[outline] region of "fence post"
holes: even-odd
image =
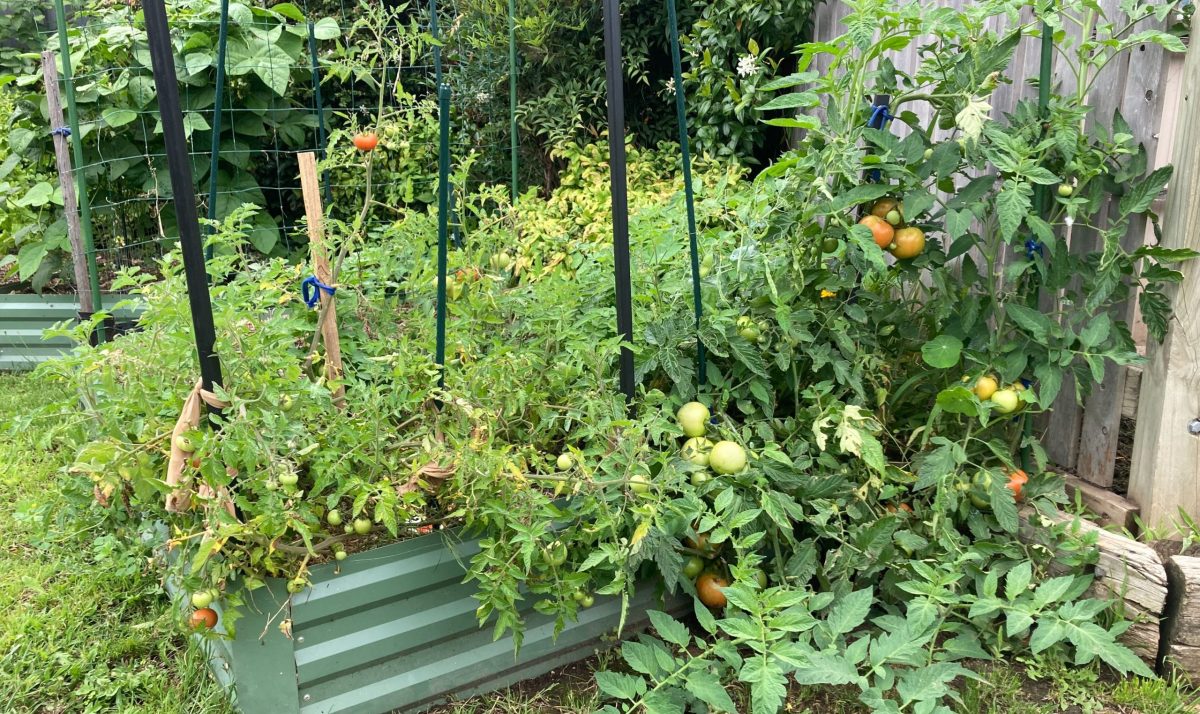
[[[88,256],[84,244],[69,150],[58,83],[58,76],[53,52],[48,50],[42,53],[43,72],[57,165],[69,240],[72,248],[72,260],[80,313],[90,314],[95,312],[87,264]]]
[[[59,52],[63,68],[63,77],[67,103],[67,112],[75,166],[74,175],[77,187],[83,248],[86,257],[93,311],[103,310],[93,233],[91,210],[87,184],[76,100],[65,11],[63,0],[56,0],[56,27],[59,40]],[[97,339],[102,342],[106,339],[104,325],[100,324],[96,329]]]
[[[143,6],[146,28],[169,171],[192,319],[203,389],[211,391],[222,383],[220,363],[215,348],[215,331],[203,245],[199,223],[187,140],[184,131],[176,71],[168,24],[163,0],[144,0]],[[219,415],[219,410],[210,406],[210,412]]]
[[[624,107],[621,29],[619,0],[604,0],[603,7],[610,170],[617,322],[617,330],[624,342],[619,357],[619,386],[631,406],[635,395],[634,355],[632,350],[633,330],[630,265]]]
[[[1194,518],[1200,514],[1200,346],[1200,262],[1193,260],[1183,266],[1185,277],[1173,296],[1175,314],[1162,345],[1148,344],[1148,363],[1143,373],[1129,487],[1129,497],[1140,506],[1143,520],[1152,528],[1169,528],[1181,508]],[[1173,153],[1174,172],[1164,213],[1162,247],[1200,249],[1200,234],[1194,228],[1200,224],[1200,122],[1182,120],[1177,124]],[[1190,117],[1200,110],[1200,58],[1194,50],[1188,54],[1183,71],[1180,116]],[[1200,16],[1193,19],[1193,38],[1200,29]]]
[[[438,195],[438,248],[437,265],[436,350],[435,361],[439,370],[439,387],[445,387],[445,335],[446,331],[448,250],[449,196],[450,192],[449,181],[449,130],[450,86],[442,84],[438,86],[439,100],[439,172]]]

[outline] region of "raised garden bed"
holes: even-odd
[[[284,579],[268,579],[267,586],[246,595],[248,601],[233,638],[203,637],[214,675],[232,694],[238,708],[247,714],[419,712],[453,696],[462,697],[497,689],[586,657],[612,644],[621,618],[621,598],[603,597],[557,634],[554,619],[533,611],[534,599],[526,601],[524,640],[518,654],[511,636],[494,641],[491,628],[480,629],[476,617],[475,583],[464,583],[465,564],[478,549],[477,540],[455,541],[455,533],[448,530],[354,554],[341,562],[316,566],[309,571],[313,587],[289,597]],[[674,597],[665,603],[650,583],[630,601],[622,631],[623,635],[647,626],[646,609],[678,611],[687,607],[686,601]],[[216,632],[225,635],[222,623]]]

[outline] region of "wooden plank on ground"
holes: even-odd
[[[1148,361],[1143,370],[1129,489],[1129,498],[1140,506],[1143,520],[1153,529],[1169,530],[1181,509],[1194,516],[1200,515],[1200,436],[1189,433],[1189,425],[1200,416],[1200,261],[1191,261],[1183,266],[1184,281],[1173,289],[1171,296],[1175,312],[1163,344],[1150,343],[1147,348]],[[1200,222],[1200,121],[1178,122],[1173,159],[1175,171],[1163,220],[1163,247],[1200,249],[1200,232],[1194,229]],[[1184,65],[1180,112],[1184,116],[1193,116],[1200,107],[1200,53],[1190,52]],[[1193,31],[1200,30],[1200,14],[1193,21]]]
[[[320,196],[320,185],[317,173],[316,158],[313,152],[298,153],[298,159],[314,275],[325,285],[335,285],[333,273],[328,259],[323,228],[323,209]],[[334,403],[340,407],[344,406],[344,387],[340,383],[344,370],[340,347],[340,339],[338,331],[335,296],[318,289],[321,307],[326,313],[321,324],[322,339],[326,350],[325,366],[327,379],[332,383],[338,383],[333,393]]]
[[[1073,499],[1077,498],[1089,511],[1097,515],[1100,525],[1110,525],[1132,531],[1135,525],[1135,517],[1138,513],[1138,507],[1120,495],[1086,482],[1073,475],[1063,474],[1066,485],[1067,495]]]
[[[87,265],[88,257],[84,248],[74,173],[72,168],[67,136],[62,131],[66,126],[61,101],[55,56],[52,51],[44,51],[41,56],[50,123],[52,128],[57,170],[63,198],[63,207],[67,225],[68,238],[72,251],[73,273],[81,313],[90,313],[95,311]]]

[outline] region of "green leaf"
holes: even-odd
[[[1005,596],[1010,602],[1015,600],[1026,592],[1026,590],[1032,579],[1032,565],[1030,561],[1023,561],[1010,570],[1006,575],[1005,586]]]
[[[948,210],[945,216],[945,230],[947,235],[952,239],[956,239],[967,234],[971,227],[974,219],[973,214],[966,210]]]
[[[104,111],[101,118],[106,125],[111,128],[117,128],[128,124],[134,121],[137,117],[137,112],[124,108],[111,108]]]
[[[213,62],[213,56],[206,52],[194,52],[185,56],[183,61],[186,76],[191,76],[199,73],[209,68]]]
[[[306,18],[303,12],[291,2],[284,2],[271,7],[271,10],[282,16],[300,23],[306,22]]]
[[[337,38],[342,34],[339,26],[336,20],[329,17],[325,17],[314,23],[313,34],[317,40],[331,40]]]
[[[231,75],[245,74],[251,72],[258,76],[271,91],[280,96],[284,96],[290,81],[291,66],[294,60],[280,47],[273,44],[263,44],[258,49],[258,53],[242,60],[229,69]]]
[[[1037,341],[1046,341],[1050,333],[1055,328],[1051,319],[1039,311],[1016,302],[1011,302],[1005,305],[1005,310],[1009,318],[1013,320],[1017,325],[1026,331]]]
[[[688,674],[685,686],[689,693],[707,705],[712,710],[732,713],[736,711],[736,706],[718,679],[706,671],[694,670]]]
[[[687,627],[664,612],[652,610],[647,613],[656,632],[665,640],[680,647],[687,647],[690,641],[690,636]]]
[[[1016,235],[1026,215],[1030,212],[1032,204],[1032,190],[1027,184],[1011,181],[1005,181],[995,200],[1001,234],[1005,241],[1011,241]]]
[[[1041,609],[1050,604],[1059,600],[1069,591],[1075,580],[1075,576],[1069,575],[1052,578],[1040,584],[1035,591],[1032,603],[1034,608]]]
[[[923,360],[932,367],[946,369],[958,365],[963,346],[962,340],[950,335],[939,335],[923,345],[921,351]]]
[[[23,196],[14,202],[17,206],[26,207],[39,207],[44,206],[52,202],[55,192],[54,188],[49,182],[43,181],[35,184],[28,189]]]
[[[858,683],[861,678],[855,665],[844,658],[823,654],[814,654],[809,657],[809,662],[807,666],[796,669],[793,676],[797,683],[803,685],[816,685],[821,684],[838,685]]]
[[[791,129],[817,130],[821,127],[820,119],[816,117],[805,115],[801,115],[793,118],[785,117],[777,117],[763,120],[762,123],[772,126]]]
[[[815,107],[820,103],[820,99],[816,93],[807,91],[801,92],[793,92],[780,95],[763,105],[759,107],[759,111],[770,111],[774,110]]]
[[[1168,165],[1155,170],[1141,181],[1130,187],[1120,200],[1119,209],[1122,215],[1139,214],[1148,211],[1159,194],[1164,191],[1173,173],[1173,167]]]
[[[999,478],[993,478],[990,494],[990,502],[995,518],[1002,529],[1011,534],[1015,534],[1019,526],[1018,513],[1013,492],[1009,490]]]
[[[602,671],[596,673],[595,677],[598,687],[602,693],[614,698],[633,701],[645,693],[647,688],[644,680],[640,677],[614,672]]]
[[[621,645],[621,655],[630,668],[637,672],[644,674],[656,679],[663,672],[659,666],[653,646],[644,642],[626,641]]]
[[[42,241],[22,244],[17,257],[19,276],[20,280],[29,280],[37,271],[48,252],[48,246]]]
[[[739,674],[739,680],[750,684],[751,698],[751,714],[777,714],[787,695],[787,680],[777,663],[765,655],[758,655],[746,661]]]
[[[1059,619],[1044,618],[1038,622],[1029,640],[1029,646],[1032,654],[1038,654],[1062,640],[1065,634],[1065,627]]]
[[[853,207],[873,201],[886,195],[892,190],[892,186],[885,184],[863,184],[854,187],[832,199],[826,209],[830,212],[840,212]]]
[[[783,77],[778,77],[759,87],[760,91],[767,92],[790,88],[813,82],[820,77],[819,73],[812,71],[796,73]]]
[[[936,403],[945,412],[970,416],[978,416],[979,409],[971,390],[960,384],[947,388],[938,393]]]
[[[848,633],[858,627],[865,621],[873,602],[873,588],[865,588],[850,593],[836,602],[825,621],[825,625],[830,634],[836,636]]]

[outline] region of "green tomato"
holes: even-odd
[[[575,602],[580,603],[584,600],[587,595],[582,589],[577,589],[572,592],[572,597]]]
[[[690,482],[692,486],[698,488],[711,480],[711,477],[707,471],[699,470],[692,472],[690,476]]]
[[[328,524],[335,527],[340,525],[344,522],[339,511],[335,510],[331,510],[326,516],[326,520]]]
[[[1072,185],[1065,183],[1058,185],[1057,193],[1060,197],[1067,198],[1073,195],[1074,191],[1074,187]]]
[[[194,441],[186,435],[180,434],[174,438],[173,442],[176,448],[186,453],[193,453],[196,448]]]
[[[345,550],[337,550],[334,554],[336,560],[340,561],[344,560],[349,556]]]
[[[676,414],[677,422],[686,436],[693,437],[701,437],[705,434],[710,416],[710,411],[703,403],[693,401],[683,405]]]
[[[557,457],[556,464],[558,469],[563,471],[571,469],[574,465],[574,460],[570,453],[562,453]]]
[[[992,394],[990,399],[996,411],[1001,414],[1010,414],[1016,411],[1020,405],[1020,399],[1016,390],[1009,388],[1005,388],[996,391]]]
[[[302,578],[298,577],[289,581],[287,585],[287,589],[289,593],[296,594],[301,592],[306,589],[307,585],[306,581]]]
[[[568,554],[567,546],[559,541],[556,541],[549,546],[543,549],[542,554],[543,561],[548,565],[552,567],[557,567],[561,566],[566,562]]]
[[[885,219],[890,225],[895,226],[899,225],[902,221],[902,217],[898,210],[893,210],[886,213]]]
[[[755,326],[751,326],[739,330],[739,335],[746,340],[750,342],[756,342],[760,335],[760,331]]]
[[[705,565],[704,560],[697,556],[693,556],[688,559],[683,568],[682,574],[689,579],[694,579],[699,576],[704,569]]]
[[[747,464],[747,456],[745,450],[739,445],[730,441],[722,441],[714,445],[710,453],[709,462],[712,469],[720,474],[736,474],[745,468]]]
[[[932,148],[928,148],[924,151],[923,158],[927,160],[931,159],[934,153]]]
[[[364,518],[356,518],[353,523],[353,531],[359,535],[367,535],[372,529],[373,525],[370,519]]]
[[[595,602],[594,596],[586,593],[582,599],[579,603],[582,608],[589,608],[593,606]]]
[[[278,480],[281,485],[288,486],[293,486],[297,485],[299,478],[297,474],[293,472],[285,472],[278,477]]]
[[[753,579],[758,585],[759,589],[765,589],[768,584],[768,578],[766,572],[760,568],[754,570],[752,575]]]
[[[713,444],[707,439],[700,436],[690,438],[686,441],[681,449],[681,456],[686,460],[693,464],[703,467],[709,466],[709,454]]]
[[[295,400],[293,396],[289,395],[284,395],[280,401],[280,407],[282,411],[287,412],[291,411],[295,404]]]
[[[205,608],[212,604],[214,598],[211,592],[203,590],[192,593],[191,598],[191,602],[194,608],[198,609]]]
[[[351,524],[344,524],[343,530],[345,534],[351,534],[355,532],[354,526]]]
[[[824,253],[832,253],[838,250],[840,244],[837,238],[825,238],[822,242],[821,246]]]
[[[638,473],[630,477],[629,482],[629,487],[630,491],[637,495],[641,496],[647,494],[650,490],[650,481],[647,475]]]

